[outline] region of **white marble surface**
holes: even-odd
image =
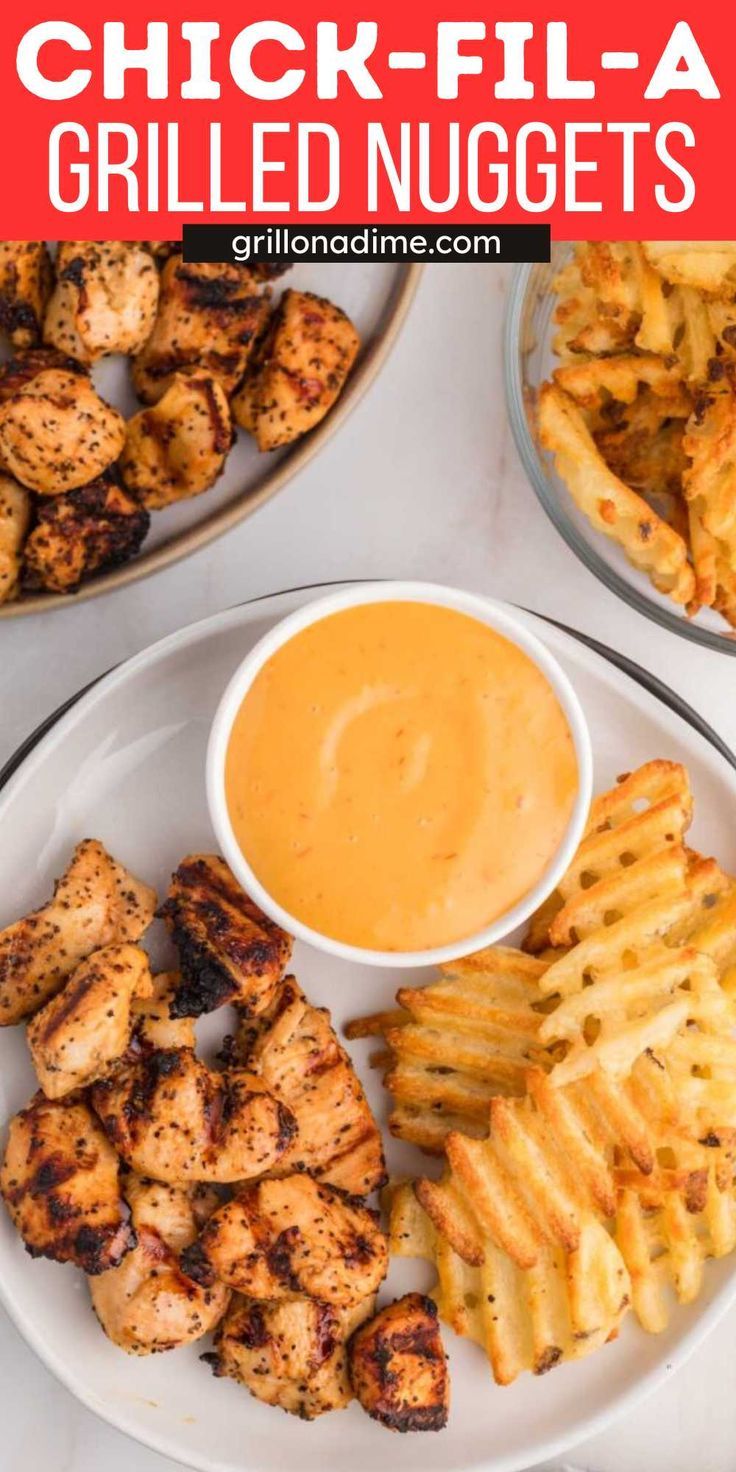
[[[636,615],[601,587],[566,548],[544,516],[519,467],[504,413],[500,333],[507,273],[499,267],[438,265],[427,269],[404,334],[377,384],[318,460],[250,521],[190,559],[146,582],[68,611],[0,625],[0,763],[44,715],[97,674],[181,625],[256,594],[320,580],[373,576],[417,576],[456,583],[522,603],[579,627],[624,651],[666,680],[697,707],[731,745],[736,746],[735,664],[720,655],[690,645]],[[687,1368],[626,1420],[579,1449],[571,1460],[596,1472],[732,1472],[736,1461],[736,1399],[731,1388],[731,1367],[736,1359],[736,1316],[731,1314]],[[94,1418],[51,1378],[0,1312],[1,1407],[0,1472],[49,1467],[61,1472],[173,1472],[177,1465],[139,1447]]]

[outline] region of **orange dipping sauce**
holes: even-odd
[[[265,663],[247,692],[233,724],[226,757],[225,792],[232,827],[247,862],[273,899],[302,923],[332,939],[373,950],[414,951],[443,946],[470,937],[511,909],[541,878],[564,837],[578,792],[578,768],[572,735],[557,696],[544,675],[524,652],[492,629],[462,613],[428,603],[388,602],[359,606],[327,616],[298,633]]]

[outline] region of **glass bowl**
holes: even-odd
[[[539,444],[536,420],[536,401],[539,387],[550,375],[556,361],[552,349],[552,315],[555,304],[552,281],[573,250],[570,244],[553,245],[551,263],[517,265],[513,275],[506,317],[504,343],[505,375],[508,411],[516,446],[526,473],[544,510],[574,553],[605,586],[654,622],[693,642],[730,655],[736,655],[736,631],[729,629],[711,609],[703,609],[694,617],[688,617],[683,609],[653,587],[648,578],[629,563],[621,547],[596,531],[578,509],[563,481],[555,472],[551,457]]]

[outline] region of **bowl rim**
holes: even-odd
[[[399,338],[419,286],[424,267],[421,262],[397,263],[396,275],[386,299],[374,334],[366,340],[341,395],[319,424],[293,443],[271,467],[264,461],[263,473],[253,484],[234,494],[232,499],[185,530],[173,534],[157,547],[140,553],[120,567],[102,571],[71,593],[37,593],[0,604],[0,619],[15,619],[72,607],[137,582],[169,567],[202,549],[237,526],[267,502],[307,465],[332,438],[378,377]]]
[[[205,781],[210,818],[224,857],[241,885],[269,917],[301,942],[344,960],[380,968],[417,968],[442,964],[499,942],[525,922],[554,889],[568,867],[582,837],[591,802],[593,786],[593,762],[591,740],[583,709],[570,679],[542,641],[518,622],[505,604],[464,590],[426,581],[390,580],[350,586],[308,603],[277,622],[250,650],[232,674],[217,706],[207,746]],[[509,910],[478,931],[458,941],[421,950],[385,951],[352,945],[323,934],[299,920],[276,901],[255,874],[235,837],[225,797],[225,758],[234,719],[257,674],[272,655],[298,633],[333,614],[369,604],[390,602],[423,602],[463,613],[498,632],[526,654],[546,678],[559,701],[572,735],[578,767],[578,789],[565,832],[539,881]]]
[[[534,269],[533,263],[524,263],[513,268],[503,329],[504,376],[507,411],[517,451],[528,480],[548,517],[569,547],[594,576],[629,606],[660,626],[689,641],[723,654],[736,656],[736,631],[720,633],[698,625],[684,615],[658,603],[620,576],[599,554],[594,545],[582,536],[566,512],[563,503],[551,493],[548,475],[531,435],[524,407],[524,391],[520,365],[522,320]]]

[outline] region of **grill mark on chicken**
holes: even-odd
[[[88,370],[73,358],[51,347],[43,346],[28,349],[18,353],[0,366],[0,404],[12,398],[26,385],[47,369],[60,369],[67,373],[88,377]]]

